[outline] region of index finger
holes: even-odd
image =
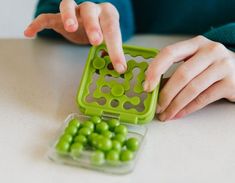
[[[127,67],[123,50],[122,45],[122,41],[120,28],[119,21],[119,16],[117,11],[114,6],[108,3],[104,3],[100,5],[102,9],[100,16],[100,23],[104,38],[104,39],[106,43],[109,55],[114,68],[118,73],[123,73],[126,71]]]
[[[148,92],[152,92],[159,82],[162,74],[164,74],[169,68],[172,64],[181,61],[186,58],[190,57],[195,54],[198,50],[200,45],[204,43],[202,36],[200,36],[184,41],[182,41],[166,47],[161,50],[160,52],[154,59],[150,64],[146,72],[146,76],[144,84],[144,90]]]

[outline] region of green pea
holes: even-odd
[[[113,137],[113,133],[111,131],[105,130],[107,131],[102,131],[101,134],[102,135],[108,138],[112,138]]]
[[[94,123],[93,123],[90,121],[86,121],[81,125],[84,127],[90,128],[93,132],[94,129]]]
[[[118,141],[122,144],[125,142],[126,138],[126,136],[122,134],[118,134],[114,136],[113,139],[113,140],[117,140]]]
[[[91,116],[91,121],[95,124],[97,124],[101,122],[101,118],[97,116],[93,116],[92,118]]]
[[[103,137],[102,136],[98,134],[97,136],[92,137],[91,141],[91,145],[92,145],[96,148],[98,148],[98,144],[100,144],[100,140],[101,141]]]
[[[108,130],[108,128],[109,128],[107,123],[105,122],[101,122],[96,125],[96,130],[98,133],[102,133],[104,131]]]
[[[98,139],[97,143],[97,147],[99,150],[106,151],[110,150],[112,147],[112,142],[109,138],[105,137],[102,137]]]
[[[86,127],[83,127],[79,130],[79,134],[82,135],[87,136],[91,134],[92,130],[91,129]]]
[[[115,128],[116,127],[120,125],[120,122],[116,119],[112,119],[108,121],[109,128],[110,130],[114,130]]]
[[[72,135],[70,134],[65,134],[67,133],[63,134],[60,138],[60,141],[65,141],[69,143],[71,143],[73,139]]]
[[[70,119],[69,126],[76,126],[78,129],[80,127],[80,123],[78,119],[75,118],[71,120]]]
[[[98,136],[99,136],[99,134],[94,132],[92,132],[88,137],[88,139],[90,142]]]
[[[66,126],[65,133],[69,134],[74,135],[77,133],[77,127],[75,126],[68,126],[67,128]]]
[[[92,153],[91,158],[91,160],[92,164],[97,165],[102,165],[105,161],[105,156],[104,152],[97,150],[96,151]]]
[[[118,163],[119,161],[119,155],[120,155],[118,151],[112,150],[108,152],[106,156],[106,159],[108,163],[114,165]]]
[[[76,142],[79,142],[84,145],[85,144],[87,144],[87,140],[86,136],[80,134],[78,135],[74,138],[75,143]]]
[[[126,162],[132,160],[134,156],[133,152],[129,150],[123,150],[120,155],[120,160],[124,162]]]
[[[123,125],[120,125],[114,128],[116,129],[114,130],[116,134],[121,134],[126,135],[128,131],[127,127]]]
[[[71,155],[75,157],[81,156],[80,155],[83,150],[83,148],[84,148],[82,143],[78,142],[77,142],[73,144],[72,145],[70,149]]]
[[[120,142],[116,140],[112,140],[112,150],[121,151],[122,147]]]
[[[67,141],[62,141],[64,140],[60,141],[56,144],[56,149],[58,153],[64,154],[68,152],[70,145]]]
[[[125,143],[128,150],[135,151],[139,148],[139,142],[136,138],[132,137],[133,138],[129,138],[126,142],[127,143]]]

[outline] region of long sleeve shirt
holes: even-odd
[[[98,3],[109,2],[113,4],[117,9],[120,15],[120,25],[123,41],[128,40],[134,33],[179,34],[186,34],[203,35],[214,41],[220,42],[231,49],[235,48],[235,0],[229,0],[224,1],[220,0],[180,0],[176,1],[172,0],[144,0],[146,1],[138,0],[89,0],[92,2]],[[36,16],[42,13],[59,13],[59,8],[60,0],[39,0],[35,15]],[[52,30],[43,30],[38,34],[42,36],[55,37],[60,37],[60,35]],[[78,5],[86,0],[76,0]]]

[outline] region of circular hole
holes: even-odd
[[[133,105],[129,102],[125,102],[123,106],[125,109],[129,109],[133,108]]]
[[[97,99],[98,104],[101,105],[105,105],[106,104],[106,100],[103,96],[102,98]]]
[[[86,102],[90,103],[93,102],[93,97],[90,95],[89,94],[86,98]]]
[[[143,92],[140,96],[141,101],[143,101],[147,98],[148,94],[147,92]]]
[[[110,70],[114,70],[113,64],[111,63],[110,62],[107,66],[108,69]]]
[[[106,50],[102,49],[101,49],[98,54],[99,57],[104,58],[106,56],[108,56],[108,54]]]
[[[119,101],[117,99],[113,99],[111,102],[111,106],[113,107],[117,107],[119,105]]]
[[[145,109],[144,105],[138,105],[136,108],[137,111],[139,112],[143,112]]]

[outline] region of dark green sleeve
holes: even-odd
[[[106,0],[108,1],[102,0],[91,0],[91,2],[100,3],[105,2],[109,2],[113,4],[117,9],[119,11],[120,17],[120,24],[122,35],[122,37],[123,41],[124,41],[130,38],[134,33],[134,20],[132,7],[131,2],[131,0]],[[35,15],[35,17],[43,13],[58,13],[59,11],[59,7],[61,0],[39,0],[36,10]],[[42,31],[38,33],[39,36],[50,37],[55,38],[62,37],[61,35],[50,29],[48,29]],[[76,0],[77,4],[79,4],[83,2],[85,2],[85,0]]]
[[[211,30],[204,34],[205,36],[206,37],[214,41],[219,42],[223,44],[228,48],[234,51],[235,51],[235,23],[229,23],[231,24],[227,24],[220,27],[211,29]]]

